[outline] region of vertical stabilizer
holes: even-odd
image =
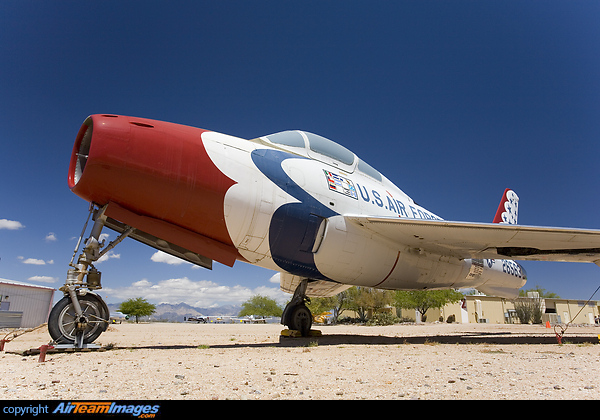
[[[495,216],[493,223],[513,224],[517,224],[518,214],[518,204],[519,198],[515,192],[507,188],[505,191]]]

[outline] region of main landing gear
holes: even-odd
[[[128,229],[101,251],[105,241],[100,242],[99,238],[106,219],[104,215],[105,207],[96,210],[91,204],[89,214],[71,260],[65,284],[58,289],[64,293],[64,297],[53,307],[48,320],[48,330],[55,343],[60,344],[71,344],[76,347],[81,348],[97,339],[108,327],[110,315],[107,305],[94,290],[101,289],[101,273],[92,265],[100,258],[132,232],[132,228]],[[72,264],[88,225],[89,217],[93,214],[94,225],[76,264]]]
[[[281,323],[286,326],[291,330],[299,331],[303,337],[309,337],[313,318],[311,313],[305,304],[310,303],[310,299],[306,295],[308,280],[304,279],[297,287],[291,300],[286,306],[282,314]]]

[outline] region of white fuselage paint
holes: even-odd
[[[344,166],[344,170],[325,159],[318,159],[313,154],[290,156],[281,162],[281,167],[289,179],[322,205],[336,214],[326,218],[325,227],[314,250],[314,263],[319,272],[326,278],[339,283],[387,289],[427,289],[475,287],[501,295],[513,295],[525,282],[525,275],[520,265],[511,261],[497,260],[464,260],[425,252],[419,248],[402,247],[347,221],[342,215],[364,215],[441,220],[438,216],[418,205],[401,190],[384,177],[381,182],[352,167]],[[202,136],[207,151],[211,159],[223,173],[236,182],[225,195],[224,212],[229,233],[234,244],[247,261],[262,267],[279,271],[286,271],[274,261],[269,241],[269,232],[273,213],[282,206],[300,201],[276,184],[255,165],[250,153],[260,149],[283,150],[263,142],[250,141],[214,132],[206,132]],[[335,191],[331,189],[326,171],[353,186],[354,190]]]

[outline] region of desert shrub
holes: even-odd
[[[376,313],[368,320],[367,325],[374,326],[378,326],[391,325],[395,324],[399,322],[399,318],[388,312],[382,313]]]
[[[513,302],[514,304],[516,314],[519,320],[523,324],[527,324],[531,323],[536,324],[542,324],[542,303],[541,299],[537,298],[518,298]]]

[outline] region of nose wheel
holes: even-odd
[[[70,296],[63,297],[53,308],[50,314],[48,324],[49,333],[54,341],[58,344],[74,344],[78,347],[91,343],[97,339],[101,333],[105,331],[108,326],[109,312],[104,302],[95,294],[87,293],[86,295],[77,297],[81,308],[81,315],[78,315]]]

